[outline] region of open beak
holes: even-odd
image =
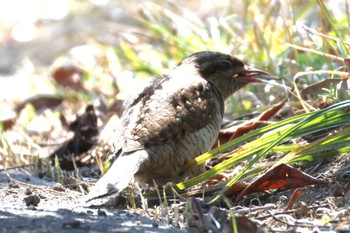
[[[259,69],[253,68],[246,66],[245,65],[244,69],[235,75],[234,78],[236,78],[243,82],[248,83],[266,83],[271,80],[278,80],[274,77],[273,77],[268,73]]]

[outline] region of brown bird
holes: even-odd
[[[153,184],[153,180],[159,185],[171,182],[177,182],[203,171],[205,167],[199,166],[183,172],[184,165],[196,157],[208,151],[213,145],[218,136],[224,113],[224,100],[239,89],[249,83],[260,82],[257,76],[269,77],[268,73],[260,70],[247,67],[242,61],[230,55],[211,51],[202,51],[194,54],[186,58],[167,74],[154,77],[142,91],[126,102],[119,131],[119,135],[115,144],[115,154],[117,158],[109,170],[96,184],[87,196],[86,201],[112,194],[121,192],[133,178],[142,183]]]

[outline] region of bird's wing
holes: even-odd
[[[182,88],[177,88],[175,92],[167,90],[168,86],[162,86],[162,80],[170,79],[165,75],[159,77],[155,84],[147,86],[137,98],[131,100],[127,103],[123,114],[121,134],[119,138],[119,142],[123,148],[123,151],[128,151],[137,150],[152,145],[162,144],[170,140],[175,140],[187,134],[195,132],[206,126],[215,119],[222,118],[223,110],[223,101],[221,96],[215,88],[203,79],[192,83]]]

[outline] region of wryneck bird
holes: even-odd
[[[115,142],[115,153],[116,159],[106,174],[94,186],[87,196],[86,201],[116,193],[120,193],[134,177],[140,183],[153,185],[154,180],[158,186],[170,182],[177,182],[204,171],[204,165],[193,167],[188,170],[184,171],[185,164],[200,155],[208,151],[213,145],[218,136],[224,113],[224,100],[236,91],[249,83],[255,83],[265,79],[269,79],[270,75],[266,72],[248,67],[240,60],[230,55],[211,51],[202,51],[194,54],[186,58],[168,73],[154,77],[144,89],[126,102],[119,130],[119,134]]]

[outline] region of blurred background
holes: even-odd
[[[301,71],[344,69],[343,58],[348,56],[349,32],[349,6],[347,0],[317,1],[292,0],[288,1],[270,0],[257,1],[251,0],[230,0],[216,1],[210,0],[178,1],[94,0],[14,0],[0,2],[0,130],[6,133],[6,142],[0,143],[1,154],[46,154],[38,144],[39,142],[64,141],[66,135],[62,128],[62,113],[68,118],[84,111],[87,104],[100,101],[106,112],[113,112],[120,116],[123,101],[141,87],[148,78],[172,68],[185,57],[195,52],[203,50],[214,50],[232,54],[242,59],[251,66],[266,70],[283,80],[286,86],[291,86],[295,74]],[[259,87],[249,86],[230,99],[227,108],[228,116],[239,116],[252,111],[259,111],[287,96],[286,89],[268,84],[263,90]],[[324,79],[324,75],[311,74],[300,80],[298,84],[304,87]],[[8,146],[23,139],[26,143],[17,150]],[[29,138],[32,146],[27,147]],[[289,103],[294,108],[292,99]]]
[[[94,0],[88,1],[80,0],[14,0],[12,1],[0,1],[0,66],[1,84],[0,101],[22,99],[34,94],[56,92],[44,84],[51,81],[49,69],[54,64],[80,63],[86,72],[95,73],[98,77],[103,71],[98,70],[111,68],[117,76],[146,76],[157,73],[174,65],[185,56],[196,51],[210,49],[234,54],[245,60],[251,65],[269,69],[274,75],[290,77],[298,70],[309,67],[319,68],[328,63],[321,56],[315,57],[298,53],[294,49],[285,45],[287,42],[327,52],[322,37],[317,37],[305,29],[316,30],[323,33],[331,32],[336,37],[334,31],[338,31],[342,40],[346,41],[349,37],[348,12],[348,1],[324,1],[327,11],[332,15],[328,16],[315,1],[292,0],[288,1],[269,0],[261,1],[246,0],[236,1],[229,0],[219,1],[206,0],[184,1],[152,1]],[[111,60],[113,68],[107,66],[100,60],[104,57]],[[34,74],[41,76],[32,81]],[[111,54],[115,50],[115,58],[110,58]],[[10,91],[16,86],[16,93]],[[128,54],[128,50],[132,50],[133,54]],[[132,55],[138,56],[135,61]],[[119,80],[122,87],[124,81]]]

